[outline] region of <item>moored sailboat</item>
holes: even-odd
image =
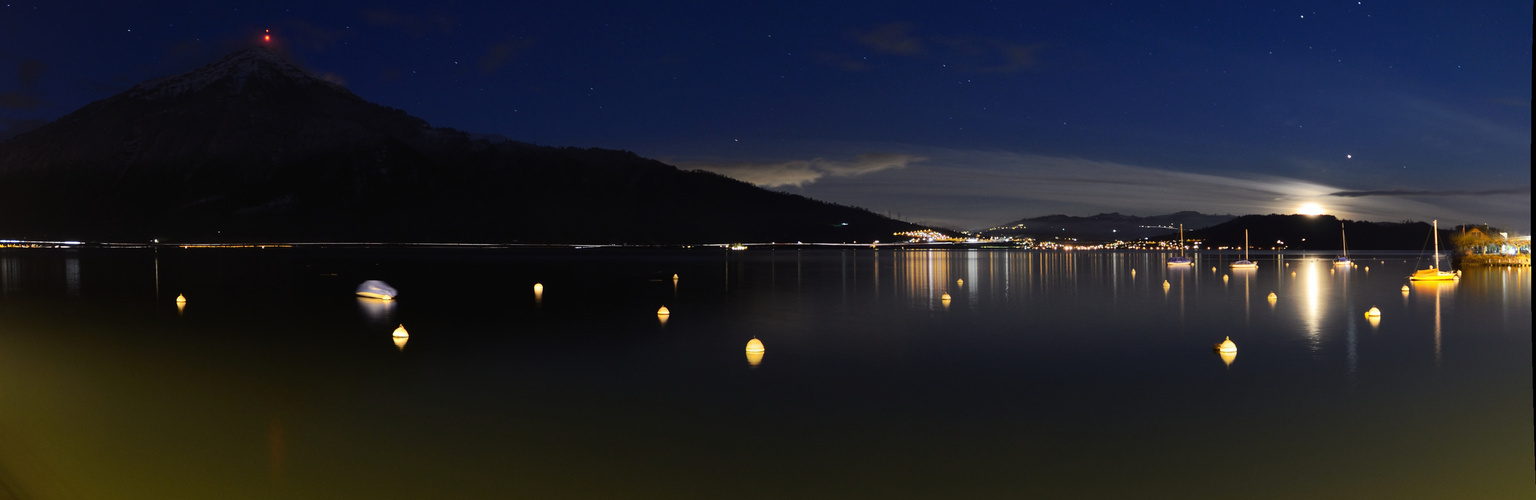
[[[1347,252],[1347,241],[1342,221],[1341,223],[1341,243],[1343,255],[1335,259],[1334,264],[1336,266],[1350,266],[1354,264],[1349,258]]]
[[[1419,270],[1408,278],[1412,281],[1455,281],[1459,279],[1460,275],[1460,271],[1453,272],[1441,271],[1438,265],[1439,261],[1438,236],[1438,220],[1433,221],[1434,251],[1434,264],[1431,268]]]
[[[1193,266],[1193,261],[1188,257],[1184,256],[1183,224],[1180,224],[1179,232],[1180,236],[1180,255],[1168,258],[1167,265],[1172,266]]]
[[[1245,228],[1244,251],[1244,255],[1243,259],[1234,262],[1230,264],[1230,267],[1234,269],[1255,269],[1259,266],[1254,262],[1248,260],[1248,250],[1249,246],[1248,235],[1248,230]]]

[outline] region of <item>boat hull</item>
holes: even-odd
[[[1418,271],[1408,278],[1412,281],[1454,281],[1458,280],[1460,276],[1460,272],[1447,272],[1436,269],[1425,269]]]

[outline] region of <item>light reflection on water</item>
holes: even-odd
[[[1228,270],[1219,255],[1197,255],[1194,269],[1170,269],[1158,253],[1030,252],[974,249],[588,253],[358,252],[185,252],[158,255],[3,253],[0,263],[0,480],[31,498],[115,497],[334,498],[498,497],[709,497],[737,484],[754,484],[747,497],[995,497],[1029,491],[1050,497],[1232,496],[1518,496],[1532,492],[1530,270],[1468,270],[1459,284],[1418,284],[1401,294],[1411,263],[1375,263],[1370,274],[1309,255],[1263,259],[1259,270]],[[361,280],[384,278],[403,292],[396,302],[354,298],[351,291]],[[420,338],[408,348],[383,342],[401,322]],[[1242,362],[1209,347],[1229,336],[1241,347]],[[775,349],[772,359],[740,349],[753,336]],[[194,312],[178,316],[170,300],[185,291]],[[1367,330],[1357,322],[1373,305],[1384,312]],[[551,287],[531,304],[524,295],[535,282]],[[658,329],[660,302],[673,312]],[[1122,480],[1098,482],[1107,469]]]

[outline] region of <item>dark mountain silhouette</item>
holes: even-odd
[[[1241,247],[1247,229],[1252,247],[1266,249],[1281,246],[1291,250],[1309,250],[1334,251],[1343,249],[1346,236],[1349,250],[1419,250],[1429,248],[1433,243],[1431,239],[1432,225],[1424,222],[1385,223],[1341,220],[1331,215],[1246,215],[1215,226],[1185,233],[1186,239],[1201,240],[1204,248]],[[1442,250],[1450,249],[1452,230],[1441,230]]]
[[[1099,241],[1106,242],[1139,240],[1145,238],[1156,238],[1177,233],[1179,225],[1183,224],[1187,231],[1223,223],[1235,217],[1231,215],[1209,215],[1191,211],[1184,211],[1171,214],[1143,217],[1110,213],[1085,217],[1054,215],[1022,219],[981,232],[986,236],[1011,236],[1015,238],[1031,237],[1036,239],[1075,238],[1081,241]]]
[[[858,209],[770,191],[708,172],[686,171],[624,151],[545,147],[435,127],[402,111],[369,103],[341,86],[312,75],[264,48],[250,48],[188,73],[146,81],[125,92],[88,105],[53,122],[0,143],[0,238],[71,239],[113,241],[410,241],[614,243],[690,243],[750,241],[873,241],[918,227]]]

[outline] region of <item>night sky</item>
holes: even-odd
[[[150,78],[188,71],[255,42],[269,29],[278,47],[308,70],[342,83],[364,99],[404,110],[435,125],[539,144],[624,149],[686,168],[709,169],[768,187],[935,225],[974,230],[1047,213],[1157,215],[1182,210],[1235,214],[1294,213],[1307,202],[1349,219],[1388,221],[1441,219],[1442,225],[1485,222],[1526,234],[1530,231],[1532,2],[1509,1],[1467,6],[1454,2],[1174,2],[1172,7],[1136,2],[927,2],[923,5],[779,0],[771,2],[675,2],[644,6],[631,2],[448,2],[156,2],[149,8],[130,2],[7,2],[0,12],[0,138],[37,125]]]

